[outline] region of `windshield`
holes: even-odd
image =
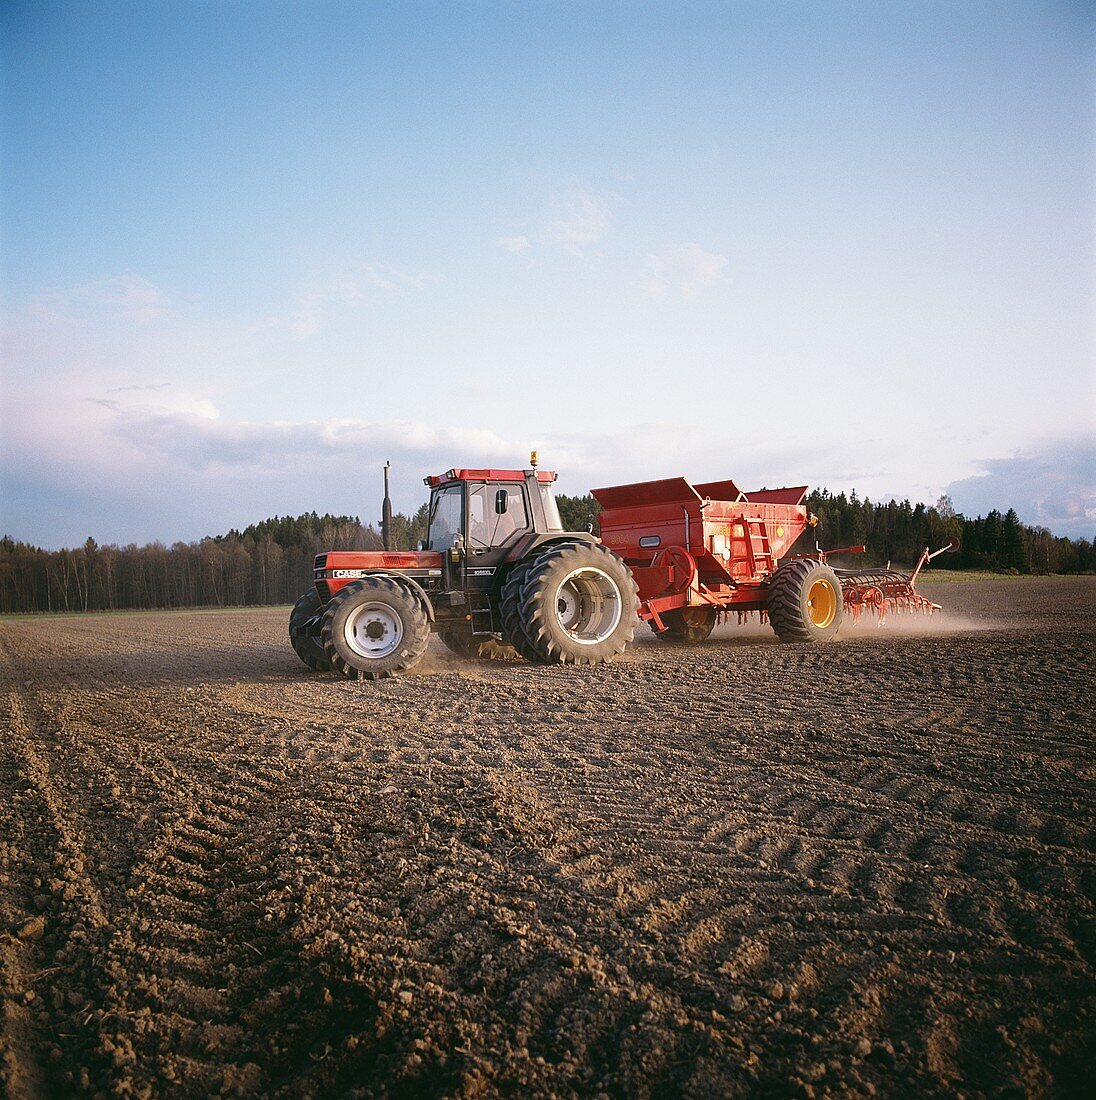
[[[428,522],[427,548],[431,550],[445,550],[452,547],[455,535],[462,530],[462,485],[456,484],[435,491],[431,503]]]

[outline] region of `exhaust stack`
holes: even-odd
[[[392,464],[387,460],[384,469],[384,495],[382,509],[382,536],[383,548],[387,551],[391,549],[391,535],[392,507],[389,492],[389,471]]]

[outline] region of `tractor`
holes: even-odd
[[[314,586],[298,600],[291,613],[289,631],[292,645],[305,664],[317,671],[333,670],[349,678],[379,679],[411,669],[423,657],[432,631],[457,655],[476,658],[507,644],[528,661],[551,664],[592,664],[612,660],[632,641],[637,620],[637,588],[631,573],[619,556],[588,531],[565,532],[552,491],[557,474],[536,468],[535,452],[529,469],[517,470],[455,468],[424,480],[430,491],[427,538],[416,551],[389,550],[388,524],[391,508],[386,485],[383,551],[320,553],[315,560]]]
[[[452,652],[471,659],[506,651],[541,664],[596,664],[610,661],[632,643],[637,622],[644,621],[664,641],[689,644],[704,641],[718,622],[735,612],[741,622],[752,613],[768,620],[782,642],[813,642],[834,639],[846,613],[857,620],[866,610],[883,620],[888,610],[931,613],[940,607],[915,591],[916,575],[936,554],[925,550],[912,577],[890,569],[846,570],[830,567],[827,554],[865,551],[863,546],[794,555],[792,549],[803,532],[819,523],[805,506],[806,486],[743,492],[730,480],[695,485],[680,477],[592,490],[601,507],[601,533],[564,531],[552,490],[557,474],[538,469],[535,451],[525,470],[455,468],[424,480],[430,491],[427,537],[415,552],[390,549],[391,506],[386,465],[382,551],[322,552],[315,559],[314,586],[295,603],[289,622],[290,643],[307,666],[352,678],[379,679],[407,671],[421,660],[433,631]]]

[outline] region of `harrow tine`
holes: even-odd
[[[912,576],[890,568],[884,569],[851,570],[835,569],[841,582],[845,609],[858,622],[865,609],[876,615],[879,626],[885,625],[887,613],[904,614],[920,611],[928,616],[940,608],[915,590],[916,571]],[[925,564],[923,559],[918,566]]]

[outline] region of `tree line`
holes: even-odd
[[[867,545],[866,561],[874,565],[890,561],[911,567],[925,547],[935,550],[953,541],[959,551],[934,559],[933,567],[960,570],[978,569],[1017,574],[1084,573],[1096,570],[1096,557],[1091,540],[1055,537],[1046,527],[1023,525],[1014,509],[990,511],[985,517],[968,518],[957,512],[950,498],[943,495],[934,506],[891,500],[881,504],[859,499],[855,491],[848,496],[822,490],[809,493],[806,504],[820,518],[821,546]]]
[[[49,551],[5,537],[0,540],[0,613],[59,612],[281,604],[292,603],[311,584],[314,555],[326,550],[369,550],[383,547],[378,525],[363,524],[358,517],[311,513],[295,517],[274,517],[226,534],[189,543],[101,546],[91,537],[80,548]],[[969,519],[956,512],[946,496],[932,506],[892,501],[875,504],[856,495],[819,490],[809,494],[806,504],[821,520],[820,528],[806,532],[794,552],[811,552],[816,538],[823,549],[864,543],[869,548],[864,563],[912,566],[925,545],[934,549],[954,539],[962,549],[936,559],[935,567],[1025,573],[1079,573],[1096,571],[1096,555],[1090,540],[1055,537],[1045,528],[1022,525],[1013,509]],[[571,497],[563,494],[556,497],[565,530],[583,530],[589,521],[597,532],[598,503],[589,495]],[[392,525],[392,547],[411,550],[426,534],[427,509],[425,504],[414,515],[395,514]]]
[[[0,612],[75,611],[293,603],[311,581],[315,554],[325,550],[363,550],[381,548],[381,539],[375,529],[350,516],[318,515],[314,512],[297,517],[274,517],[240,531],[187,543],[116,546],[100,546],[90,537],[81,548],[47,551],[6,538],[0,539]]]

